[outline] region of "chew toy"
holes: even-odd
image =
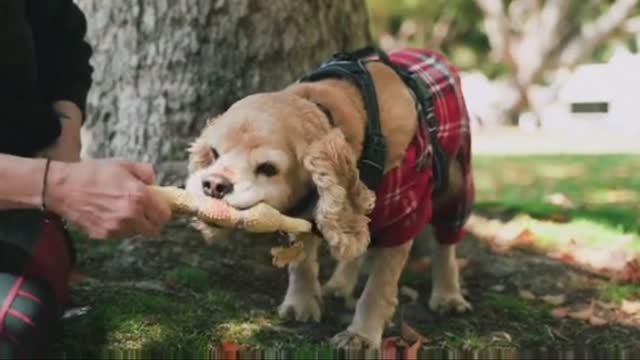
[[[286,216],[267,204],[260,203],[248,209],[238,210],[221,200],[203,196],[197,197],[182,189],[176,187],[150,186],[150,189],[166,201],[174,212],[193,215],[204,222],[218,227],[241,229],[248,232],[261,233],[283,232],[295,234],[311,232],[311,223],[305,220]]]
[[[271,206],[262,203],[245,210],[238,210],[221,200],[205,197],[197,197],[180,188],[160,186],[148,186],[151,190],[167,202],[172,210],[177,213],[192,215],[208,224],[226,228],[234,228],[256,233],[268,233],[283,232],[291,234],[307,233],[311,231],[311,223],[305,220],[286,216]],[[274,266],[281,268],[292,262],[302,260],[304,256],[304,245],[302,241],[293,241],[286,247],[280,246],[271,248],[272,262]]]

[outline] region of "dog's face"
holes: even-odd
[[[244,209],[262,202],[284,211],[295,205],[311,187],[308,173],[300,160],[307,140],[302,131],[298,110],[292,102],[270,94],[253,95],[235,104],[224,114],[210,122],[201,135],[192,145],[190,161],[190,175],[187,182],[187,191],[222,199],[234,207]]]
[[[374,196],[359,179],[357,169],[357,158],[341,129],[332,128],[327,116],[316,104],[305,97],[286,92],[253,94],[237,102],[222,115],[212,120],[192,145],[190,151],[189,175],[186,186],[187,191],[224,200],[235,208],[244,209],[263,202],[285,213],[298,205],[305,196],[315,188],[319,199],[313,206],[312,216],[336,257],[347,258],[356,256],[365,251],[369,241],[366,214],[373,208]]]

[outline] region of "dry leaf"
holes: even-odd
[[[383,352],[382,357],[384,359],[395,359],[396,357],[396,353],[397,343],[398,337],[389,337],[384,339],[383,338],[382,351]]]
[[[635,301],[623,300],[622,303],[621,307],[621,311],[627,314],[632,315],[639,313],[640,313],[640,301]]]
[[[573,319],[586,321],[590,319],[593,315],[593,309],[592,305],[587,307],[582,309],[583,310],[574,311],[569,313],[568,316]]]
[[[558,306],[563,304],[567,301],[566,295],[562,294],[558,294],[560,295],[546,295],[541,297],[542,301],[543,301],[551,305]]]
[[[525,229],[518,235],[517,240],[517,244],[520,245],[531,245],[535,243],[536,241],[536,237],[534,233],[530,230],[529,229]]]
[[[556,307],[558,308],[554,308],[551,312],[551,315],[555,318],[559,319],[564,318],[568,316],[570,312],[570,309],[567,307]]]
[[[297,262],[302,260],[305,256],[304,249],[304,245],[302,241],[298,241],[287,247],[275,247],[271,248],[272,262],[274,266],[281,268],[287,265],[292,262]]]
[[[409,298],[412,304],[417,302],[419,295],[418,291],[414,289],[407,286],[402,286],[400,289],[400,294],[405,296]]]
[[[534,300],[536,299],[536,295],[532,292],[529,290],[519,290],[518,295],[523,299],[530,300]]]
[[[411,263],[410,268],[413,272],[421,273],[422,272],[426,272],[429,268],[431,266],[431,262],[430,257],[426,256],[419,258]]]
[[[549,219],[554,222],[561,223],[566,223],[570,221],[571,219],[569,215],[564,213],[554,213],[549,216]]]
[[[401,338],[405,341],[410,344],[413,344],[418,341],[423,342],[426,338],[418,332],[405,322],[403,321],[401,325],[400,334]]]
[[[605,310],[612,310],[618,308],[618,305],[611,303],[610,303],[597,300],[593,303],[598,307]]]
[[[562,193],[553,193],[546,197],[546,201],[551,204],[554,205],[569,209],[575,207],[575,205],[571,199],[566,195]]]
[[[553,328],[550,328],[550,330],[553,336],[557,337],[565,341],[570,342],[571,340],[565,336],[562,332],[557,329]]]
[[[608,322],[607,320],[597,316],[594,315],[589,318],[589,323],[593,326],[603,326],[608,324]]]

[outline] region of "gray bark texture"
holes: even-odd
[[[116,157],[152,163],[156,168],[159,183],[178,184],[184,180],[188,145],[204,126],[207,117],[221,112],[238,99],[255,92],[280,89],[320,64],[336,51],[351,49],[372,43],[365,0],[116,0],[76,0],[88,19],[88,40],[93,46],[94,83],[89,95],[86,124],[83,129],[83,157]]]

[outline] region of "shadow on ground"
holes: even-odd
[[[269,243],[266,239],[254,243],[218,244],[212,247],[203,246],[198,234],[178,220],[167,228],[161,241],[134,240],[100,243],[79,239],[79,270],[84,276],[73,288],[73,307],[87,312],[64,320],[65,332],[56,347],[57,353],[97,355],[106,348],[116,351],[135,349],[146,354],[173,352],[201,352],[226,340],[232,340],[253,349],[268,348],[302,351],[324,346],[329,338],[347,326],[351,313],[337,300],[327,299],[322,320],[319,324],[298,324],[277,319],[276,308],[285,293],[287,277],[286,270],[270,266]],[[402,321],[428,338],[427,346],[437,351],[454,349],[477,350],[499,347],[519,350],[550,349],[554,347],[612,349],[630,347],[640,335],[639,328],[616,325],[593,326],[585,322],[551,317],[552,305],[524,299],[518,293],[524,289],[539,295],[566,294],[568,305],[588,303],[593,300],[621,301],[621,297],[640,297],[640,289],[631,287],[620,290],[617,286],[597,277],[576,271],[549,259],[517,252],[504,256],[493,254],[479,241],[469,238],[462,244],[459,256],[470,260],[462,273],[466,295],[474,307],[474,312],[463,315],[439,316],[429,311],[430,277],[428,273],[405,272],[400,284],[418,291],[417,302],[403,297],[386,336],[397,335]],[[415,248],[413,258],[423,256],[427,248],[424,239]],[[326,279],[331,272],[329,260],[322,266],[322,278]]]

